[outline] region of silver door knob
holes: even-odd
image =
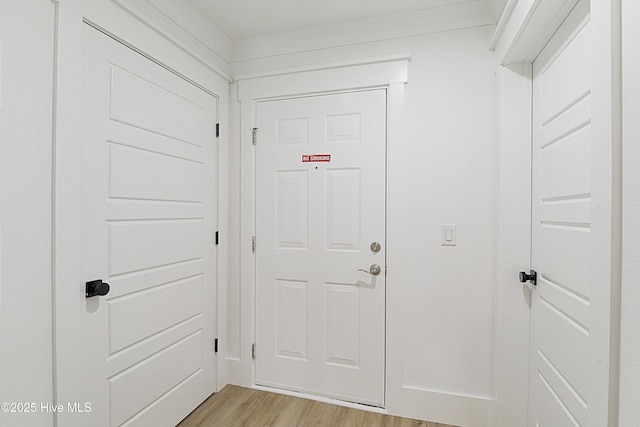
[[[357,271],[361,271],[372,275],[375,276],[379,275],[381,271],[381,267],[380,266],[376,264],[372,264],[369,269],[369,270],[362,269],[358,269]]]

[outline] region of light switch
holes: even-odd
[[[441,227],[441,246],[456,246],[456,224],[443,224]]]

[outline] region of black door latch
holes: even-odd
[[[110,285],[107,283],[105,283],[101,280],[96,280],[92,281],[86,282],[86,290],[85,295],[87,299],[94,296],[103,296],[108,294],[110,290]]]
[[[537,286],[537,272],[531,269],[529,274],[525,273],[527,272],[521,271],[519,274],[519,281],[522,283],[526,283],[528,280],[533,286]]]

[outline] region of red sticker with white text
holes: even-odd
[[[331,155],[329,154],[312,154],[310,155],[302,155],[302,161],[303,163],[310,162],[330,162],[331,160]]]

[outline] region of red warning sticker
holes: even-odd
[[[302,155],[302,161],[303,163],[308,162],[330,162],[331,160],[331,155],[329,154],[312,154],[310,155]]]

